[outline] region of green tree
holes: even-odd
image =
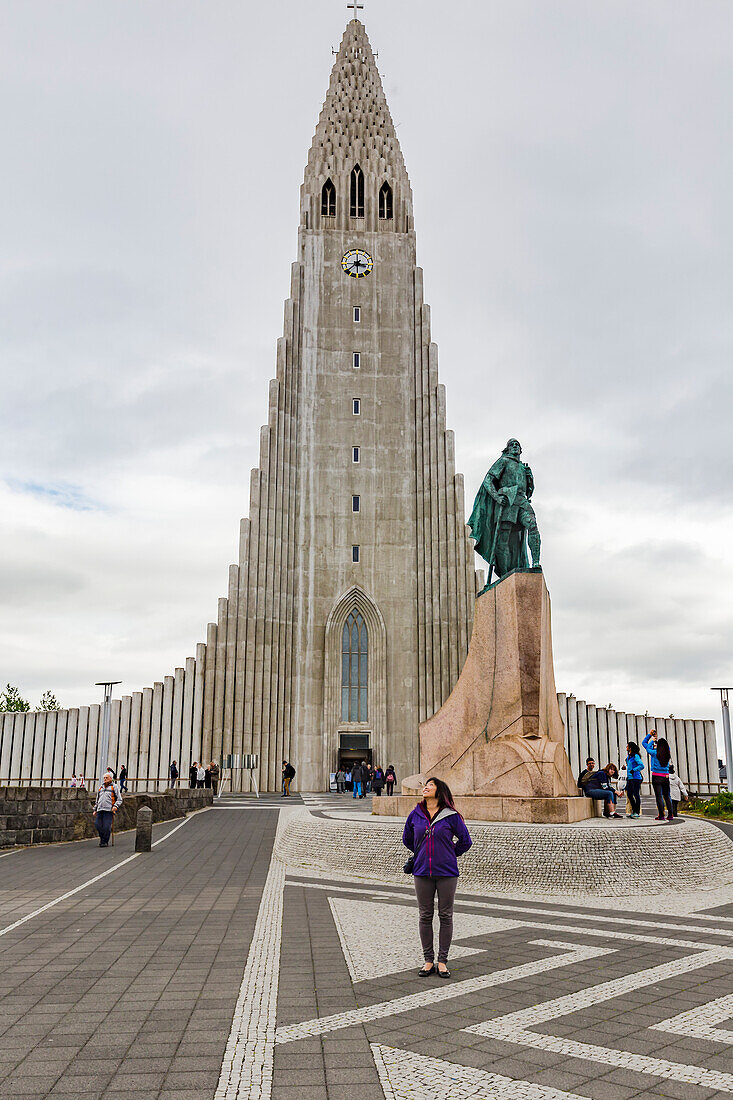
[[[0,712],[26,712],[30,710],[30,705],[28,701],[22,698],[17,687],[7,684],[5,692],[0,693]]]
[[[39,704],[35,709],[38,711],[58,711],[60,708],[57,700],[54,694],[48,689],[42,696]]]

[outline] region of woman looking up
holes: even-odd
[[[442,978],[450,978],[450,973],[447,964],[453,929],[453,907],[459,871],[456,859],[471,847],[472,841],[462,816],[455,808],[450,790],[446,783],[436,777],[430,777],[423,788],[423,799],[408,816],[403,833],[403,844],[415,854],[412,869],[419,912],[419,930],[425,965],[418,973],[423,978],[435,973],[435,959],[433,938],[433,921],[436,893],[438,898],[439,930],[437,973]]]
[[[667,818],[668,822],[674,822],[674,814],[671,798],[669,778],[669,766],[671,754],[668,742],[663,738],[659,738],[654,728],[643,740],[642,744],[649,756],[652,783],[658,811],[657,821],[665,821],[665,804],[667,809]]]

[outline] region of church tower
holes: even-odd
[[[277,789],[282,759],[293,761],[300,790],[323,790],[340,760],[369,758],[405,776],[418,766],[418,723],[438,709],[455,684],[467,650],[476,591],[472,548],[465,531],[463,478],[455,474],[453,435],[445,427],[445,404],[416,255],[410,182],[369,41],[361,21],[353,18],[344,33],[310,151],[301,192],[298,250],[270,394],[268,425],[262,429],[260,465],[252,474],[249,520],[243,521],[239,564],[231,569],[229,592],[207,637],[202,747],[205,760],[227,752],[260,754],[260,788]]]

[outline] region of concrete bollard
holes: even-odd
[[[153,815],[151,807],[146,806],[141,806],[137,813],[136,822],[136,831],[135,852],[150,852],[152,841],[152,819]]]

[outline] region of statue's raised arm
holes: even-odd
[[[491,584],[494,568],[499,579],[514,569],[528,568],[527,542],[531,553],[533,567],[540,565],[540,538],[534,511],[530,501],[534,488],[534,479],[529,466],[521,461],[522,448],[516,439],[510,439],[501,455],[488,471],[476,497],[469,523],[476,550],[486,561],[489,567],[487,584]]]

